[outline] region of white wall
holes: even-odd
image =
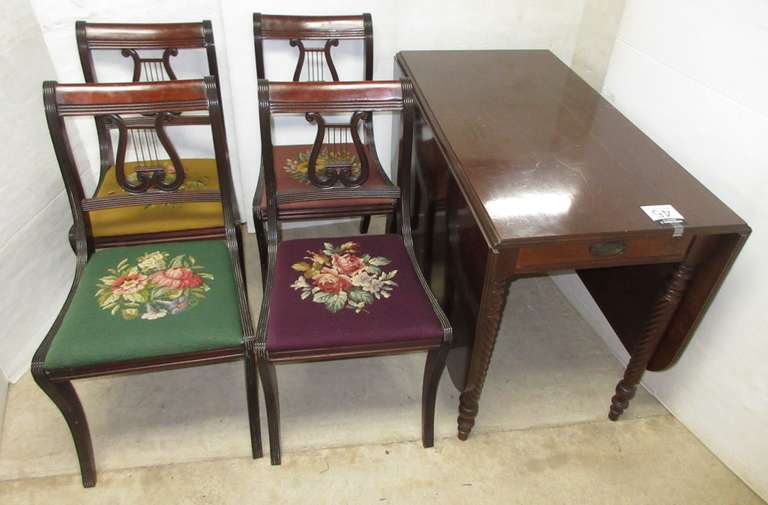
[[[0,199],[3,203],[3,218],[0,222],[0,282],[0,321],[0,383],[3,375],[14,382],[28,367],[32,354],[44,336],[66,297],[74,271],[74,258],[67,242],[67,233],[71,220],[58,166],[51,148],[43,109],[41,81],[56,77],[38,25],[27,0],[6,0],[0,4],[0,18],[7,23],[0,36],[0,100],[3,104],[2,119],[4,126],[0,148],[3,169],[0,173]]]
[[[752,226],[753,233],[680,362],[668,372],[646,374],[644,384],[726,464],[764,498],[768,498],[768,368],[764,365],[768,350],[768,264],[763,257],[768,246],[765,230],[768,220],[765,197],[768,186],[768,63],[768,3],[758,0],[628,0],[602,93],[623,113]],[[624,361],[628,358],[611,329],[576,277],[558,277],[557,283]]]
[[[604,79],[611,57],[619,24],[621,20],[626,0],[586,0],[577,35],[572,64],[572,69],[596,90],[602,89]]]

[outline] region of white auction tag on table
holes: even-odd
[[[672,205],[667,204],[663,205],[651,205],[641,206],[641,209],[654,221],[661,225],[670,225],[674,228],[673,235],[675,237],[679,237],[683,235],[683,230],[686,223],[685,219]]]

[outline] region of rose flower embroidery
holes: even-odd
[[[134,267],[126,258],[119,262],[115,268],[108,268],[107,275],[99,279],[95,296],[100,307],[114,315],[119,315],[126,320],[136,319],[154,320],[183,312],[195,306],[203,300],[210,288],[207,282],[214,279],[213,275],[204,272],[204,266],[197,265],[194,257],[182,254],[171,258],[168,252],[155,251],[139,256]]]
[[[352,310],[356,313],[367,312],[366,307],[378,300],[389,298],[397,283],[392,280],[397,274],[397,269],[386,272],[381,269],[392,261],[384,257],[372,257],[368,254],[359,255],[359,244],[349,241],[337,247],[330,243],[324,243],[321,251],[308,251],[304,261],[292,265],[293,270],[302,273],[291,286],[295,290],[300,291],[301,300],[310,299],[314,302],[323,304],[329,311],[335,313],[345,308]]]
[[[150,276],[150,281],[161,287],[176,289],[184,289],[197,287],[204,283],[202,277],[194,273],[190,268],[183,267],[177,268],[170,268],[164,271],[156,272]]]
[[[146,286],[147,280],[147,276],[137,273],[129,273],[131,274],[120,275],[111,285],[113,293],[121,295],[130,295],[140,291]]]

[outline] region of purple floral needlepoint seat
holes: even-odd
[[[290,240],[279,243],[273,285],[273,295],[267,327],[267,348],[272,355],[290,351],[365,347],[369,346],[401,344],[405,347],[439,345],[443,337],[443,330],[411,264],[401,237],[397,235],[364,235],[344,238]]]

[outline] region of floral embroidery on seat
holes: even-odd
[[[397,274],[397,270],[385,272],[380,268],[392,262],[387,258],[379,256],[373,257],[368,254],[359,255],[359,244],[349,241],[337,247],[330,243],[324,243],[322,251],[307,251],[306,261],[293,264],[292,269],[302,273],[290,287],[301,292],[300,296],[302,300],[310,299],[316,303],[322,303],[330,312],[335,313],[345,308],[353,310],[358,314],[365,311],[366,307],[378,300],[389,298],[397,283],[392,280]]]
[[[326,163],[353,159],[351,170],[351,176],[356,177],[360,174],[361,164],[357,155],[345,148],[339,152],[322,149],[318,157],[316,164],[317,174],[321,177],[325,176]],[[311,184],[308,175],[309,160],[311,154],[311,150],[307,150],[298,154],[296,159],[287,158],[284,168],[285,172],[297,181],[307,184]]]
[[[175,315],[195,306],[203,300],[210,288],[206,281],[214,280],[213,274],[204,272],[204,267],[197,265],[193,256],[183,254],[171,258],[169,253],[155,250],[137,258],[135,267],[126,258],[119,262],[116,267],[107,269],[109,275],[100,278],[97,284],[96,298],[101,309],[110,311],[112,315],[118,315],[127,320],[134,319],[155,320],[169,315]]]

